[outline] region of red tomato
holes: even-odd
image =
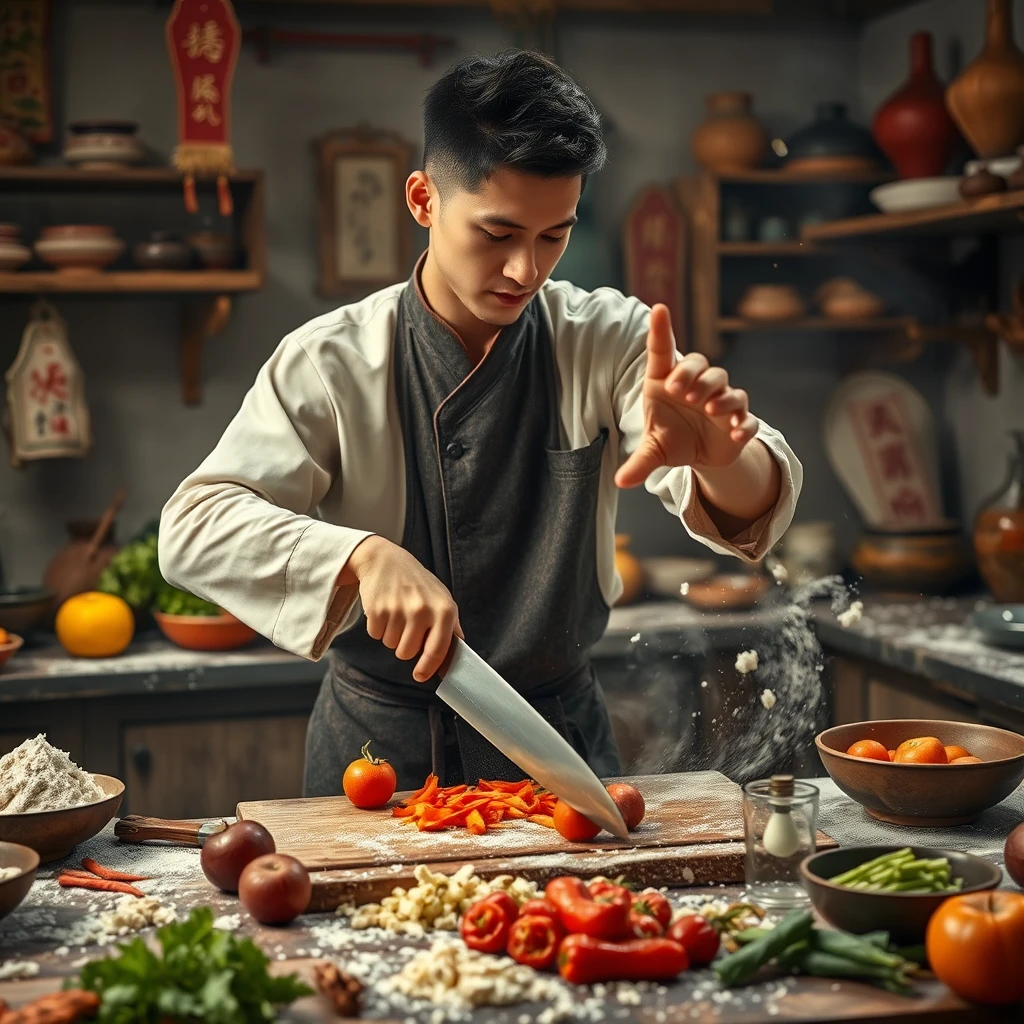
[[[509,934],[507,952],[518,963],[540,970],[547,969],[554,964],[565,932],[558,921],[546,915],[529,915],[523,914],[513,924]]]
[[[628,831],[632,831],[639,826],[645,816],[645,803],[642,795],[634,786],[624,783],[611,783],[606,788],[619,810]]]
[[[558,911],[556,907],[546,899],[538,898],[534,898],[525,902],[519,909],[519,916],[544,916],[549,917],[555,920],[559,919]]]
[[[397,784],[396,774],[392,766],[384,759],[373,757],[370,753],[368,741],[362,749],[362,756],[349,764],[344,773],[342,783],[345,794],[356,807],[366,809],[385,806],[394,794]]]
[[[650,915],[660,923],[663,929],[668,927],[671,922],[672,910],[668,900],[663,894],[652,888],[632,895],[632,909],[636,912]]]
[[[553,813],[554,828],[567,840],[577,842],[584,842],[593,839],[601,830],[600,826],[596,825],[579,812],[561,800],[557,800]]]
[[[709,964],[717,954],[720,943],[719,935],[702,915],[685,915],[669,927],[668,936],[682,945],[686,949],[691,963],[699,965]]]
[[[510,922],[515,921],[520,913],[520,908],[514,899],[506,891],[493,892],[480,902],[492,903],[496,904],[504,910]]]
[[[460,933],[463,940],[468,947],[477,951],[490,954],[498,954],[505,951],[512,923],[505,909],[496,903],[483,900],[469,907],[463,917],[460,927]]]
[[[629,926],[632,935],[637,938],[655,938],[662,937],[665,933],[665,928],[654,916],[646,912],[633,909],[629,915]]]

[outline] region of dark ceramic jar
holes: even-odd
[[[133,249],[133,259],[136,265],[142,269],[155,270],[177,270],[189,268],[192,261],[192,250],[180,237],[170,232],[158,231],[152,233],[147,240],[136,244]]]
[[[797,132],[787,143],[786,169],[808,173],[819,171],[823,173],[875,169],[881,166],[882,156],[869,131],[848,119],[846,104],[836,102],[818,103],[814,122]]]

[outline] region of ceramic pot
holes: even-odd
[[[719,92],[706,97],[707,117],[691,135],[691,147],[694,158],[702,167],[716,174],[740,172],[758,167],[767,155],[769,141],[768,134],[752,113],[752,96],[744,92]]]
[[[1024,57],[1014,41],[1011,0],[987,0],[986,40],[982,51],[961,73],[947,90],[946,100],[949,111],[960,130],[981,158],[987,159],[1012,154],[1017,146],[1024,143]]]
[[[147,241],[136,244],[133,249],[133,260],[139,268],[152,270],[177,270],[189,268],[192,260],[192,249],[176,235],[169,232],[158,231],[151,233]]]
[[[868,131],[848,119],[846,104],[831,102],[817,104],[815,121],[798,132],[787,142],[786,170],[804,173],[838,174],[879,168],[881,154]]]
[[[629,550],[630,536],[622,534],[616,534],[615,541],[615,566],[623,584],[623,589],[622,593],[615,603],[621,605],[631,603],[640,595],[643,585],[643,572],[640,562]]]
[[[197,254],[202,267],[209,269],[226,269],[234,266],[236,255],[236,249],[233,241],[229,236],[217,233],[211,230],[204,230],[188,236],[187,241]]]
[[[872,129],[875,140],[894,166],[900,178],[925,178],[942,176],[957,143],[957,129],[946,108],[944,85],[934,73],[932,37],[931,32],[916,32],[910,38],[910,76],[904,84],[878,108],[874,117]]]
[[[67,163],[86,170],[111,169],[141,163],[145,158],[145,150],[142,143],[130,133],[118,132],[91,131],[86,133],[75,135],[68,139],[63,150],[64,159]]]
[[[850,557],[851,565],[868,583],[881,589],[915,593],[946,594],[965,581],[972,564],[969,546],[957,522],[945,521],[916,529],[899,526],[867,529]]]
[[[1010,435],[1014,443],[1014,449],[1009,459],[1006,477],[998,492],[984,502],[974,522],[974,547],[979,571],[994,598],[1001,603],[1024,603],[1024,431],[1013,431]]]
[[[24,265],[31,258],[31,251],[20,242],[19,238],[21,230],[20,226],[11,224],[0,224],[0,272],[12,272]]]
[[[0,118],[0,166],[9,166],[27,164],[32,161],[34,154],[32,147],[14,122]]]
[[[99,225],[59,225],[45,228],[35,246],[35,250],[39,257],[60,272],[98,272],[113,263],[124,251],[124,242],[115,236],[111,227]]]
[[[115,523],[111,525],[92,558],[87,558],[87,549],[93,534],[99,524],[99,519],[70,521],[65,525],[71,540],[50,560],[44,573],[43,585],[54,593],[53,610],[57,610],[64,601],[78,593],[95,590],[100,575],[119,548],[115,541]]]
[[[817,291],[816,298],[823,315],[833,319],[844,320],[867,319],[878,315],[884,310],[884,302],[880,297],[868,291],[853,279],[840,277],[825,282]]]
[[[778,284],[752,285],[744,294],[737,308],[739,315],[745,319],[757,321],[785,321],[800,317],[805,311],[805,305],[799,294],[793,286]]]

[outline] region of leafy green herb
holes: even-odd
[[[98,1024],[158,1024],[163,1021],[201,1020],[207,1024],[255,1024],[276,1019],[276,1008],[313,992],[294,975],[271,977],[267,971],[268,959],[250,939],[241,939],[213,927],[213,914],[208,907],[194,909],[186,920],[162,927],[157,933],[162,955],[155,954],[140,937],[120,946],[118,955],[89,963],[82,969],[78,984],[101,997]]]

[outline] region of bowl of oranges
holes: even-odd
[[[24,640],[18,635],[9,632],[0,627],[0,667],[21,648]]]
[[[909,719],[871,721],[835,726],[816,736],[815,743],[825,769],[838,787],[876,819],[899,825],[937,827],[967,824],[1011,794],[1024,779],[1024,736],[999,728],[973,723]]]

